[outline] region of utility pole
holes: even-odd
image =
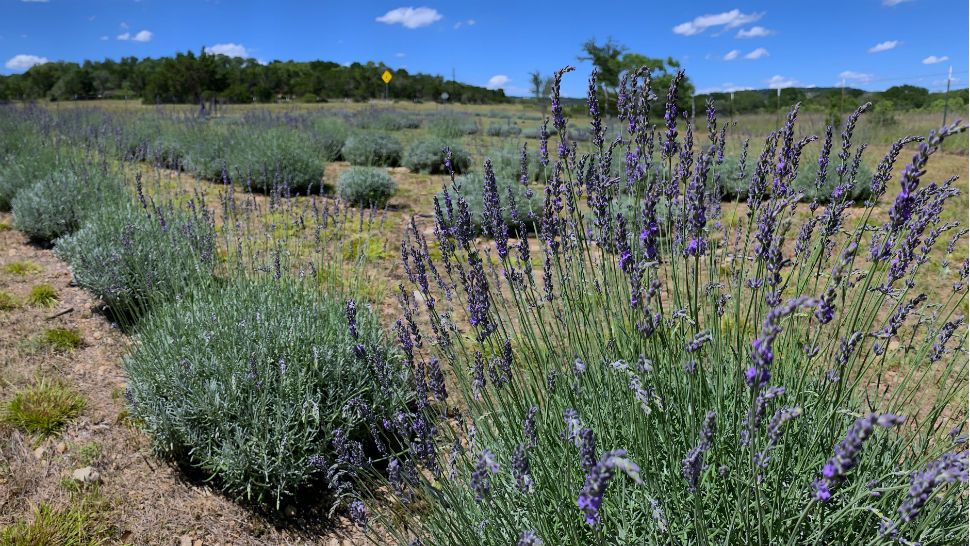
[[[731,106],[731,116],[732,120],[735,116],[734,103],[735,92],[731,90],[730,94]]]
[[[948,97],[950,90],[951,83],[952,77],[952,64],[949,68],[946,91],[945,96],[944,102],[943,119],[943,126],[947,125],[946,124],[948,109]]]
[[[776,94],[776,126],[780,126],[780,97],[782,88],[778,86]]]

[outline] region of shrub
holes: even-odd
[[[489,150],[487,156],[491,161],[497,178],[509,180],[519,180],[522,172],[522,147],[518,142],[510,141],[503,146]],[[528,181],[544,183],[547,170],[542,164],[536,151],[530,152],[526,147],[526,166]]]
[[[299,493],[320,477],[338,478],[354,470],[361,442],[372,450],[379,420],[395,410],[406,376],[379,327],[377,317],[366,308],[356,309],[357,339],[349,333],[346,300],[323,293],[286,276],[279,280],[233,280],[224,289],[199,291],[150,313],[141,324],[132,354],[125,361],[132,414],[142,420],[157,452],[198,468],[235,496],[279,506],[280,500]]]
[[[500,215],[507,227],[514,231],[523,230],[528,231],[533,229],[541,214],[542,208],[542,197],[532,188],[523,185],[516,180],[504,178],[496,178],[496,185],[501,206]],[[455,186],[447,191],[453,195],[460,195],[467,203],[472,227],[476,234],[483,234],[485,218],[484,179],[482,174],[473,173],[456,178]],[[514,209],[508,205],[508,193],[510,188],[515,198],[515,205]],[[445,202],[444,196],[439,194],[439,202]]]
[[[797,192],[802,194],[802,201],[810,202],[816,199],[820,203],[827,203],[831,200],[834,189],[840,184],[834,165],[830,165],[827,171],[826,181],[819,190],[815,187],[818,171],[817,163],[802,164],[792,185]],[[727,156],[719,168],[721,173],[722,192],[724,199],[745,201],[748,197],[748,190],[753,172],[753,168],[750,157],[743,177],[738,177],[738,158]],[[860,164],[859,169],[847,194],[847,198],[859,204],[872,196],[871,183],[873,173],[865,164]],[[713,175],[708,183],[713,185]],[[851,168],[847,175],[851,173]]]
[[[48,242],[77,230],[97,210],[126,198],[121,182],[115,175],[99,167],[91,166],[74,170],[61,170],[23,190],[13,199],[12,206],[15,227],[37,241]]]
[[[40,145],[35,149],[30,151],[24,150],[19,154],[10,156],[0,166],[0,211],[7,211],[11,209],[13,199],[20,191],[30,187],[38,181],[46,179],[61,169],[69,168],[73,154],[63,148],[58,148],[46,143],[46,145]]]
[[[456,114],[437,114],[430,118],[427,125],[430,133],[435,136],[448,139],[456,139],[468,135],[478,134],[479,128],[476,120],[471,116]]]
[[[340,174],[338,180],[338,194],[341,199],[351,204],[359,206],[368,206],[372,205],[383,207],[395,192],[397,185],[393,178],[385,172],[383,168],[375,167],[358,167],[354,166],[347,169]]]
[[[79,348],[84,344],[83,339],[80,333],[77,329],[56,328],[46,329],[41,339],[41,343],[48,348],[55,351],[70,351]]]
[[[317,117],[312,120],[311,125],[311,135],[314,142],[314,146],[319,149],[323,158],[328,161],[336,161],[341,159],[341,150],[348,134],[348,130],[345,124],[337,118],[325,117]]]
[[[435,136],[414,141],[404,156],[403,165],[413,172],[419,172],[427,174],[438,174],[448,172],[444,164],[446,157],[444,148],[450,148],[452,155],[451,159],[452,169],[457,173],[467,172],[471,165],[471,157],[461,146],[451,146],[444,140]]]
[[[47,437],[58,432],[71,420],[79,416],[85,406],[85,402],[81,395],[72,388],[60,383],[44,380],[35,385],[17,391],[5,406],[4,421],[29,433],[42,437]]]
[[[75,283],[99,296],[122,324],[137,319],[153,304],[169,299],[182,292],[191,284],[207,281],[211,275],[215,260],[215,235],[214,220],[207,210],[194,207],[189,211],[174,208],[158,207],[151,211],[131,202],[101,210],[78,232],[58,240],[55,253],[70,264]]]
[[[366,166],[377,166],[394,167],[400,164],[403,148],[400,142],[392,136],[378,133],[361,133],[348,138],[342,149],[342,157],[353,165]]]
[[[878,197],[850,214],[841,206],[824,209],[791,206],[795,190],[717,213],[704,183],[686,183],[663,169],[640,205],[649,211],[669,198],[675,235],[663,239],[641,215],[624,222],[615,197],[620,182],[608,175],[610,159],[597,150],[589,157],[565,158],[561,176],[546,185],[539,235],[520,246],[496,235],[491,243],[471,242],[465,229],[434,229],[431,243],[415,226],[401,247],[412,266],[403,294],[420,293],[417,303],[401,298],[403,315],[421,311],[430,323],[415,334],[437,340],[414,359],[451,361],[456,386],[418,415],[442,415],[446,408],[463,407],[461,420],[439,419],[437,431],[413,438],[411,453],[401,453],[394,465],[416,469],[417,480],[390,479],[370,508],[370,524],[402,544],[677,544],[863,544],[963,542],[968,532],[967,444],[966,261],[932,284],[936,302],[922,292],[923,256],[945,254],[935,231],[958,189],[952,183],[920,184],[928,159],[957,129],[953,125],[930,137],[906,168],[902,192]],[[772,156],[792,157],[797,127],[793,113]],[[460,283],[431,282],[424,271],[456,272]],[[644,105],[634,105],[630,117],[645,116]],[[876,172],[897,171],[890,160]],[[818,229],[789,229],[797,223]]]
[[[517,136],[522,133],[522,129],[510,120],[505,123],[490,123],[486,129],[486,135],[497,137],[508,137]]]
[[[276,127],[260,131],[238,134],[230,146],[226,159],[232,181],[263,191],[271,191],[274,187],[285,185],[291,190],[298,193],[304,193],[320,186],[325,168],[325,162],[319,150],[315,149],[313,141],[297,130],[287,127]]]
[[[58,294],[55,288],[49,284],[44,283],[32,287],[28,295],[27,301],[30,305],[48,307],[53,307],[58,300]]]
[[[419,128],[421,125],[421,120],[402,111],[379,109],[367,109],[356,112],[352,117],[352,122],[357,128],[366,130],[389,131],[398,131],[398,130]]]

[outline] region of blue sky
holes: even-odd
[[[590,64],[576,60],[585,39],[611,37],[633,51],[656,57],[673,57],[681,61],[699,91],[795,86],[834,86],[844,80],[848,86],[877,90],[905,82],[941,90],[949,68],[953,67],[954,87],[968,86],[968,3],[964,0],[894,0],[682,2],[580,2],[565,0],[549,4],[527,1],[344,1],[280,0],[273,2],[230,0],[0,0],[0,74],[21,72],[35,62],[167,55],[200,47],[267,60],[381,61],[409,71],[439,74],[472,84],[504,88],[511,95],[527,94],[529,72],[537,69],[545,75],[568,63],[580,69],[563,83],[566,96],[583,96]]]

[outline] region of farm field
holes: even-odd
[[[596,103],[564,112],[544,104],[471,106],[390,102],[223,106],[210,113],[195,106],[143,106],[130,100],[0,106],[0,544],[130,544],[477,544],[740,543],[742,533],[757,532],[751,543],[956,544],[966,533],[968,137],[964,126],[926,113],[896,113],[892,121],[848,112],[826,137],[826,114],[811,112],[727,116],[698,105],[693,119],[660,98],[652,109],[633,81],[630,102],[607,116]]]

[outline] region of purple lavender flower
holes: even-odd
[[[427,368],[428,382],[431,392],[439,402],[444,402],[448,396],[445,383],[445,378],[441,368],[440,363],[437,358],[432,357]]]
[[[770,368],[774,361],[774,355],[772,345],[775,339],[782,331],[780,321],[800,308],[807,307],[814,307],[818,306],[818,300],[805,296],[799,296],[788,301],[785,305],[774,308],[768,314],[762,326],[761,336],[752,343],[752,359],[755,364],[746,371],[746,380],[748,385],[756,388],[768,382],[771,377]]]
[[[353,500],[348,507],[349,518],[359,527],[366,530],[368,526],[368,517],[365,505],[361,500]]]
[[[755,455],[755,463],[762,468],[766,468],[770,459],[770,452],[776,447],[782,436],[784,426],[790,421],[802,415],[801,407],[784,407],[778,409],[768,424],[767,431],[768,441],[764,449]]]
[[[538,411],[538,406],[532,406],[528,411],[523,422],[523,437],[528,447],[535,447],[538,441],[535,418]]]
[[[617,470],[622,471],[638,484],[642,483],[639,475],[640,469],[637,465],[627,458],[625,450],[613,450],[603,454],[594,467],[586,477],[585,483],[576,503],[585,514],[586,523],[592,526],[597,525],[600,521],[600,509],[604,495]]]
[[[499,466],[492,451],[485,449],[481,453],[477,462],[474,470],[471,474],[471,486],[475,493],[475,500],[480,503],[486,498],[490,496],[491,490],[491,475],[498,474]]]
[[[476,400],[480,400],[486,384],[484,359],[480,351],[476,351],[475,356],[475,360],[473,365],[472,380],[472,387],[473,395]]]
[[[676,139],[677,137],[676,123],[678,115],[678,111],[676,102],[678,89],[684,77],[684,71],[680,70],[672,80],[668,91],[664,117],[666,126],[666,130],[662,149],[662,153],[664,158],[672,157],[676,152],[678,148]]]
[[[584,428],[578,432],[578,440],[580,451],[580,463],[585,472],[590,472],[596,463],[596,445],[594,432],[589,428]]]
[[[689,353],[693,353],[699,351],[705,343],[712,340],[710,332],[705,330],[695,334],[691,340],[686,343],[685,350]]]
[[[526,530],[521,533],[519,538],[515,546],[543,546],[543,542],[541,538],[537,535],[535,531],[531,530]]]
[[[833,320],[835,311],[834,303],[837,296],[837,290],[845,276],[846,270],[850,264],[857,247],[856,243],[852,241],[842,254],[840,260],[833,269],[832,275],[828,286],[820,301],[819,306],[815,313],[815,316],[821,324],[826,324]]]
[[[714,435],[716,432],[716,413],[713,411],[708,411],[704,420],[698,444],[688,452],[687,456],[682,460],[683,468],[683,474],[688,485],[689,491],[696,491],[699,480],[700,474],[704,467],[704,455],[712,447]]]
[[[953,335],[958,327],[962,324],[964,319],[959,316],[956,320],[946,322],[941,328],[937,336],[937,340],[930,352],[928,358],[930,362],[936,362],[941,359],[945,351],[946,344]]]
[[[924,470],[914,473],[911,477],[909,490],[907,496],[898,509],[901,521],[906,522],[914,520],[936,490],[944,484],[959,481],[968,482],[968,451],[950,452],[930,462]]]
[[[706,252],[707,243],[704,237],[704,230],[707,221],[705,204],[706,184],[710,162],[710,156],[704,154],[698,162],[693,176],[685,191],[685,209],[687,228],[687,235],[689,239],[683,251],[684,256],[703,256]]]
[[[911,163],[906,166],[900,182],[901,188],[889,212],[890,219],[889,228],[889,233],[897,233],[909,220],[912,215],[915,203],[914,194],[919,184],[920,179],[925,172],[925,167],[929,158],[939,147],[945,138],[966,129],[966,127],[960,127],[958,122],[951,125],[941,128],[939,132],[931,131],[926,141],[920,144],[919,151],[915,154]]]
[[[831,498],[831,490],[845,479],[847,473],[858,464],[862,448],[865,442],[873,433],[876,426],[888,428],[902,424],[904,417],[891,414],[881,414],[871,413],[857,420],[849,429],[844,439],[836,446],[834,455],[828,459],[821,471],[822,477],[813,484],[816,490],[816,498],[824,503]]]
[[[527,450],[525,444],[519,443],[513,454],[511,463],[513,476],[516,481],[517,486],[520,491],[524,493],[531,491],[533,483]]]

